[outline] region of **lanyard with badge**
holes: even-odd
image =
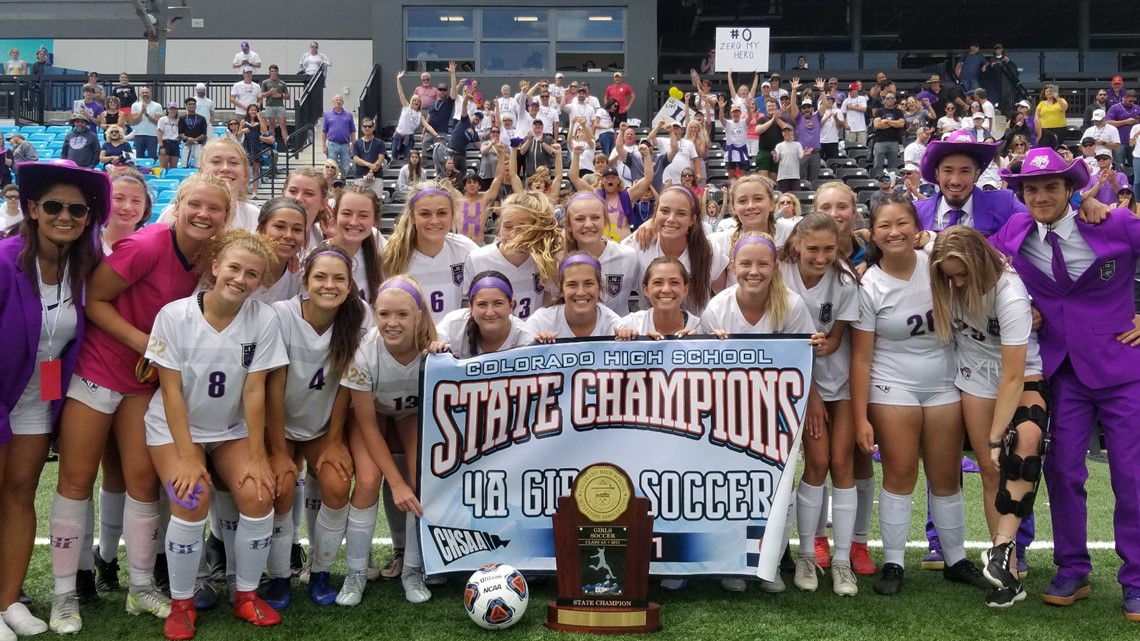
[[[49,310],[41,294],[40,301],[43,316],[43,321],[47,326],[47,360],[39,362],[41,401],[54,401],[62,399],[62,361],[53,358],[52,341],[62,313],[62,309],[64,305],[62,289],[63,279],[61,274],[59,283],[56,285],[57,295],[54,318],[48,321]],[[37,275],[40,285],[44,284],[40,267],[37,260]]]

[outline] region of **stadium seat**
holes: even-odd
[[[21,127],[20,128],[20,132],[26,135],[38,133],[42,133],[46,131],[46,127],[41,125],[26,125]]]
[[[56,134],[52,133],[37,132],[28,134],[26,138],[29,142],[46,141],[54,141],[56,138]]]
[[[851,189],[857,192],[870,191],[874,191],[879,189],[879,184],[877,180],[868,178],[850,178],[845,181]]]
[[[811,209],[814,202],[815,194],[813,191],[794,191],[790,193],[796,197],[800,201],[802,209],[806,210]]]
[[[167,170],[163,173],[163,177],[173,179],[181,180],[186,178],[195,174],[197,170],[190,168],[175,168]]]
[[[827,161],[827,166],[833,170],[844,167],[854,167],[857,165],[856,161],[850,158],[833,158]]]
[[[160,192],[166,190],[177,190],[180,181],[176,179],[157,178],[148,181],[148,187],[156,192]]]
[[[46,130],[47,133],[60,134],[65,134],[71,131],[72,129],[71,127],[63,125],[55,125],[51,126],[48,126]]]
[[[56,159],[60,157],[60,149],[46,149],[44,150],[38,150],[40,160],[47,160]]]
[[[147,158],[136,158],[136,168],[145,173],[152,169],[156,163],[155,159]]]
[[[835,169],[836,177],[845,182],[847,182],[848,178],[869,178],[868,172],[864,169],[859,167],[842,167]]]

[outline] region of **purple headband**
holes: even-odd
[[[567,203],[566,208],[568,209],[577,200],[584,198],[591,198],[601,203],[605,206],[605,201],[594,192],[579,192],[572,196]]]
[[[351,271],[353,266],[351,258],[347,257],[342,253],[334,250],[325,250],[309,254],[304,263],[306,267],[307,267],[315,261],[315,259],[323,255],[333,255],[347,263]]]
[[[689,189],[679,185],[672,185],[663,189],[662,194],[672,190],[680,190],[687,196],[695,210],[698,204],[695,195]]]
[[[472,284],[469,290],[468,299],[472,300],[479,291],[490,288],[499,290],[507,295],[508,299],[513,299],[513,290],[509,283],[495,276],[486,276],[479,279]]]
[[[563,260],[559,268],[559,275],[562,275],[567,268],[575,264],[586,264],[592,267],[599,272],[601,271],[601,266],[598,260],[589,254],[579,253],[570,256]]]
[[[415,194],[409,201],[408,205],[410,210],[420,198],[429,196],[440,195],[448,197],[450,200],[451,196],[447,191],[439,188],[434,187],[430,188],[424,189]]]
[[[733,247],[732,255],[733,259],[741,248],[747,245],[756,244],[761,244],[767,246],[772,250],[773,254],[777,254],[777,250],[774,243],[766,237],[755,234],[752,234],[741,237]]]
[[[418,307],[423,307],[423,301],[419,292],[413,284],[402,278],[391,278],[381,285],[377,293],[392,289],[398,289],[409,294]]]

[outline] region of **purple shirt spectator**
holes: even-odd
[[[1121,172],[1115,172],[1118,188],[1114,188],[1111,182],[1106,180],[1100,187],[1098,191],[1093,196],[1094,199],[1111,207],[1114,207],[1118,201],[1118,189],[1127,186],[1131,185],[1125,173]],[[1090,188],[1096,184],[1098,180],[1098,174],[1094,173],[1091,177],[1086,189]]]
[[[804,149],[820,149],[820,139],[821,119],[818,113],[813,113],[809,118],[805,118],[802,113],[797,113],[795,119],[797,140]],[[810,122],[811,126],[807,126]]]
[[[1124,102],[1120,102],[1111,106],[1107,111],[1106,120],[1111,121],[1121,121],[1135,118],[1140,119],[1140,105],[1134,104],[1129,105]],[[1117,126],[1121,141],[1126,148],[1129,137],[1132,124]]]
[[[355,131],[354,119],[352,114],[346,110],[342,110],[339,114],[336,110],[329,110],[324,115],[322,130],[327,134],[327,139],[331,142],[346,144],[352,142],[352,135]]]

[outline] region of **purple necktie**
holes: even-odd
[[[958,224],[964,213],[962,210],[954,209],[949,212],[950,214],[946,227],[950,227]]]
[[[1059,239],[1056,233],[1051,230],[1046,233],[1046,239],[1052,249],[1052,257],[1051,266],[1054,279],[1058,285],[1068,288],[1072,286],[1073,282],[1071,276],[1069,275],[1061,249]]]

